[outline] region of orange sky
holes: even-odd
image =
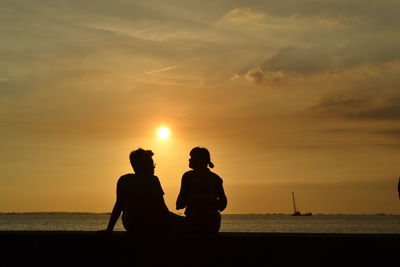
[[[104,212],[111,210],[115,197],[115,184],[119,176],[131,171],[128,158],[129,152],[139,147],[154,150],[157,165],[156,172],[162,184],[168,206],[173,212],[182,174],[187,170],[188,153],[195,145],[209,148],[216,172],[223,178],[229,203],[226,213],[292,213],[291,192],[295,192],[300,210],[320,213],[400,213],[397,183],[399,175],[400,135],[400,38],[398,10],[400,6],[396,1],[337,1],[330,3],[309,0],[255,1],[183,1],[94,1],[49,1],[9,0],[0,6],[0,129],[0,211],[81,211]],[[155,131],[162,125],[170,126],[171,136],[166,140],[159,140]]]

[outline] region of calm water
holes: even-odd
[[[400,233],[400,215],[315,215],[308,217],[294,217],[287,215],[223,215],[222,222],[221,231],[226,232],[275,232],[320,233]],[[79,231],[95,231],[104,229],[108,223],[109,215],[105,214],[79,214],[75,213],[57,214],[52,213],[48,214],[36,213],[38,214],[0,214],[0,230],[45,230],[52,231],[56,230]],[[124,230],[119,219],[115,230]]]

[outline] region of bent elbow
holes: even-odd
[[[225,210],[225,209],[227,206],[227,199],[224,195],[224,197],[218,199],[218,210],[221,211]]]

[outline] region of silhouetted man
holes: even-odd
[[[127,174],[120,177],[117,184],[116,200],[106,231],[112,231],[122,211],[122,220],[124,227],[128,232],[159,233],[168,231],[168,223],[169,211],[164,201],[163,197],[164,193],[158,178],[154,174],[155,167],[152,157],[155,154],[149,150],[138,149],[131,152],[129,157],[134,173]]]

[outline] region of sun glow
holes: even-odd
[[[159,137],[159,138],[164,139],[168,139],[170,135],[170,131],[169,129],[165,127],[162,127],[158,129],[157,133]]]

